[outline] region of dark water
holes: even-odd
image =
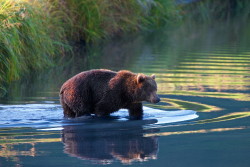
[[[21,81],[12,84],[9,89],[9,95],[0,100],[0,166],[100,166],[104,165],[115,166],[123,165],[140,166],[233,166],[245,167],[250,165],[250,44],[250,24],[239,22],[220,23],[209,26],[195,26],[191,24],[187,24],[172,30],[163,30],[150,34],[143,35],[121,40],[116,40],[88,50],[88,55],[83,58],[84,50],[78,50],[77,55],[68,60],[61,60],[63,64],[41,74],[36,74]],[[83,118],[72,120],[66,120],[62,118],[62,109],[59,103],[58,92],[62,83],[72,76],[81,71],[95,68],[106,68],[114,70],[126,69],[136,72],[150,74],[155,73],[159,89],[159,94],[162,100],[158,105],[146,104],[144,120],[136,121],[127,121],[127,111],[116,112],[110,119]]]

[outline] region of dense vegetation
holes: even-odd
[[[163,1],[159,0],[152,1],[134,0],[64,0],[41,0],[43,1],[36,0],[32,1],[20,0],[0,0],[0,85],[17,79],[25,72],[36,70],[52,65],[55,56],[60,56],[69,51],[73,43],[77,41],[83,41],[86,43],[92,43],[104,38],[108,38],[130,32],[135,32],[139,30],[151,28],[163,24],[168,21],[172,21],[178,19],[178,11],[172,0]]]

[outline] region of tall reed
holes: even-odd
[[[34,70],[41,69],[50,65],[52,65],[52,57],[60,53],[64,45],[61,43],[66,43],[64,29],[56,26],[56,24],[61,19],[53,16],[53,10],[48,1],[44,0],[42,2],[38,1],[30,1],[0,0],[0,70],[0,82],[7,82],[18,79],[22,73]]]

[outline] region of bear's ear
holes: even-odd
[[[144,75],[142,74],[138,74],[137,77],[137,82],[138,84],[143,82],[145,79]]]
[[[151,78],[155,80],[155,74],[153,74],[152,73]]]

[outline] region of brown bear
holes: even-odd
[[[153,103],[157,103],[161,100],[156,93],[157,91],[157,85],[155,81],[155,75],[149,76],[142,74],[135,74],[129,71],[124,70],[117,72],[112,71],[104,69],[97,70],[93,70],[82,72],[74,76],[64,83],[61,88],[60,93],[60,101],[63,107],[64,111],[64,116],[73,118],[85,115],[95,114],[97,116],[107,116],[111,113],[117,111],[122,108],[128,109],[129,113],[130,119],[142,119],[143,113],[142,101],[145,101]]]

